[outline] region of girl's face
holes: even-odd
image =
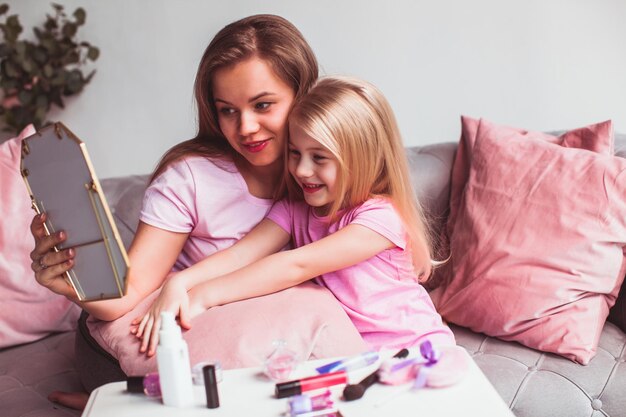
[[[290,173],[302,190],[306,203],[315,208],[315,212],[319,215],[326,215],[331,205],[337,198],[337,178],[340,165],[334,155],[317,141],[305,133],[299,126],[292,124],[289,128],[289,152],[288,167]]]
[[[295,97],[293,89],[275,74],[267,62],[257,57],[252,57],[233,66],[220,69],[215,72],[212,82],[213,98],[217,112],[220,129],[230,145],[254,167],[263,167],[277,164],[280,166],[287,134],[287,118]]]

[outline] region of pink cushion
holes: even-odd
[[[606,122],[569,132],[559,137],[495,125],[486,121],[464,118],[462,138],[454,168],[449,229],[451,233],[451,280],[435,296],[438,310],[448,320],[476,331],[507,340],[514,340],[533,348],[562,355],[585,365],[595,354],[599,337],[610,307],[614,304],[626,271],[624,249],[626,239],[626,160],[612,156],[613,145],[611,122]]]
[[[35,133],[33,126],[28,126],[16,137],[0,144],[0,217],[2,224],[0,231],[0,303],[3,312],[0,318],[0,348],[33,341],[43,337],[52,332],[70,330],[75,328],[80,309],[64,297],[56,295],[38,284],[31,269],[31,260],[29,255],[34,246],[33,238],[30,233],[30,223],[34,214],[26,187],[20,173],[21,145],[22,139]]]
[[[296,287],[272,294],[213,308],[193,319],[191,329],[182,333],[188,344],[192,365],[201,361],[220,361],[224,369],[259,366],[274,349],[272,342],[277,339],[285,339],[290,349],[297,352],[301,360],[317,358],[351,355],[367,350],[367,346],[337,301],[328,290],[312,283],[305,283]],[[113,356],[119,360],[122,370],[128,375],[141,375],[156,370],[156,360],[139,353],[139,340],[129,333],[131,320],[145,312],[157,295],[158,291],[147,298],[132,311],[114,322],[104,322],[89,318],[88,324],[92,337]]]
[[[612,125],[611,120],[569,131],[560,136],[556,136],[540,132],[534,132],[517,128],[491,125],[493,129],[501,129],[501,131],[494,131],[493,135],[500,135],[505,138],[509,135],[521,135],[530,139],[544,140],[548,142],[558,144],[564,147],[584,149],[607,155],[612,155],[614,151]],[[462,129],[461,137],[455,158],[451,178],[450,211],[448,219],[448,232],[450,236],[456,221],[456,217],[465,186],[468,181],[472,155],[477,136],[478,126],[482,120],[475,119],[461,115]]]

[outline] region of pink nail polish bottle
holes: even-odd
[[[315,411],[326,410],[332,411],[334,403],[331,397],[331,393],[328,389],[319,395],[311,396],[304,394],[290,397],[288,401],[288,415],[291,417],[301,416]]]
[[[144,376],[131,376],[127,378],[127,391],[131,393],[143,393],[149,397],[161,397],[161,392],[159,378],[159,374],[156,372],[150,373]]]

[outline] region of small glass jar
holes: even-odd
[[[298,364],[298,355],[293,351],[287,348],[285,340],[280,339],[273,342],[274,350],[265,360],[263,369],[266,376],[273,381],[282,381],[287,380]]]

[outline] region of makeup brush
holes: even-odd
[[[357,384],[350,384],[345,387],[343,392],[343,396],[346,401],[351,401],[356,400],[362,398],[366,390],[375,383],[379,381],[378,371],[375,371],[369,375],[362,380]],[[402,349],[393,356],[395,358],[404,358],[408,356],[409,352],[407,349]]]

